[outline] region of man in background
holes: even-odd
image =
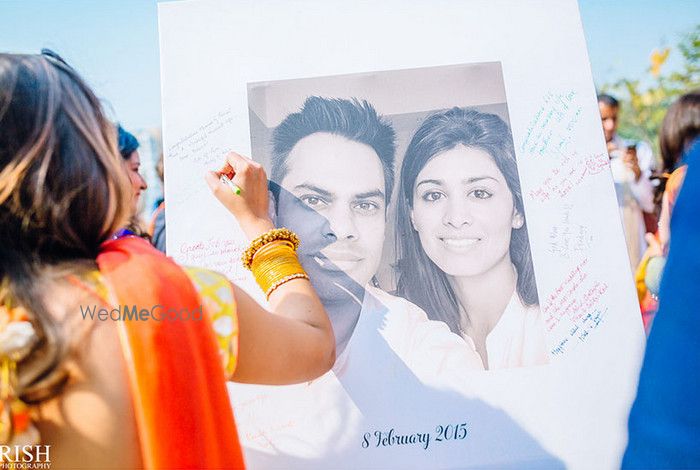
[[[615,188],[622,219],[630,263],[634,272],[646,248],[644,237],[647,230],[645,219],[645,213],[654,218],[653,187],[649,178],[656,166],[651,148],[647,143],[629,141],[622,138],[617,134],[618,116],[620,106],[618,100],[608,94],[602,94],[597,97],[608,151]],[[653,227],[648,228],[653,231]]]

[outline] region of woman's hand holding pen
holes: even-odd
[[[272,229],[274,225],[268,214],[269,201],[267,176],[261,165],[250,159],[231,151],[226,157],[226,162],[220,170],[207,172],[205,179],[213,194],[236,218],[247,237],[252,239]]]

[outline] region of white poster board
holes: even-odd
[[[626,440],[626,418],[634,393],[644,337],[624,242],[577,4],[574,0],[434,2],[294,2],[272,1],[224,2],[203,0],[159,4],[168,254],[181,264],[199,265],[223,272],[262,302],[263,296],[238,260],[246,242],[232,217],[213,199],[203,181],[204,171],[217,168],[226,152],[233,149],[270,165],[275,128],[301,110],[308,98],[366,101],[395,131],[396,184],[385,190],[386,227],[374,277],[365,287],[362,276],[346,276],[364,295],[362,311],[380,314],[359,316],[332,372],[310,383],[285,387],[229,386],[247,464],[254,468],[381,468],[548,467],[609,468],[618,466]],[[522,219],[513,219],[513,232],[525,222],[538,297],[535,327],[545,356],[517,368],[507,364],[483,371],[454,349],[461,325],[437,326],[436,313],[424,308],[431,322],[420,317],[424,312],[395,294],[400,168],[411,137],[431,116],[455,107],[497,116],[510,131],[523,207]],[[482,244],[483,234],[470,239],[444,242],[460,256],[466,243]],[[351,181],[371,181],[371,163],[358,165],[363,177]],[[431,331],[420,338],[442,337],[438,342],[416,342],[416,331]],[[319,198],[302,197],[315,207]],[[286,157],[304,167],[290,151]],[[324,230],[306,233],[307,241]]]

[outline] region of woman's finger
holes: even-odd
[[[228,207],[232,201],[233,194],[229,187],[220,181],[220,175],[216,172],[210,171],[205,173],[205,179],[212,193],[218,200]]]
[[[216,172],[219,176],[221,175],[225,175],[230,178],[229,179],[233,178],[233,177],[235,173],[233,169],[230,164],[227,161],[221,168],[220,170],[216,171]]]
[[[247,157],[241,155],[235,152],[229,152],[226,156],[226,160],[228,165],[232,168],[233,172],[237,173],[241,172],[250,167],[256,168],[260,166],[251,159]]]

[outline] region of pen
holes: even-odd
[[[231,189],[234,194],[239,195],[240,195],[242,191],[241,188],[234,184],[231,179],[230,179],[225,175],[222,174],[220,177],[220,181],[224,184],[225,184]]]

